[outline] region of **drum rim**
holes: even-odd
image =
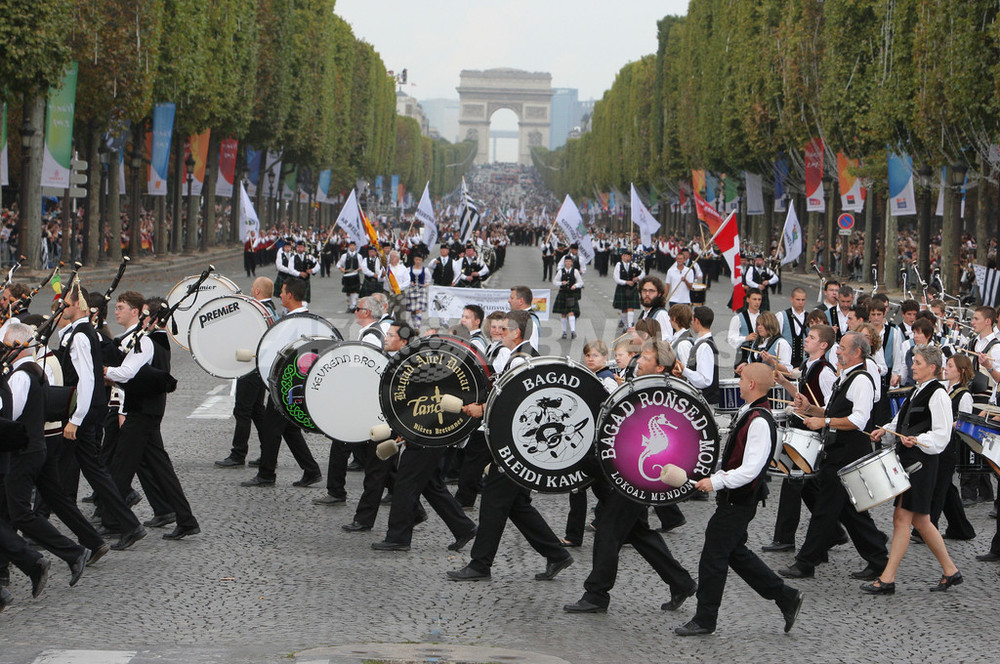
[[[311,312],[299,312],[301,313],[290,314],[277,318],[260,339],[255,350],[255,366],[263,379],[264,373],[260,369],[261,345],[269,332],[275,329],[285,321],[300,319],[311,319],[321,321],[330,327],[330,331],[335,333],[334,339],[338,337],[343,341],[343,336],[333,323],[327,319]],[[270,375],[270,366],[267,374]]]
[[[837,471],[838,477],[864,467],[869,464],[886,456],[893,455],[896,459],[897,465],[902,466],[894,446],[879,449],[866,454],[858,459],[843,467]]]
[[[356,340],[340,340],[336,345],[328,348],[321,354],[317,358],[306,377],[305,381],[307,386],[313,374],[314,369],[320,364],[323,357],[329,353],[343,346],[358,347],[362,347],[367,351],[371,352],[382,358],[384,362],[380,369],[384,372],[391,357],[382,349],[376,347],[371,344]],[[331,439],[355,444],[367,442],[368,438],[361,440],[352,440],[333,436],[317,426],[316,431]],[[303,405],[306,412],[313,421],[316,422],[316,418],[311,412],[308,406],[310,390],[306,389],[304,392],[304,401]],[[376,395],[375,402],[379,404],[379,413],[382,414],[381,405]],[[382,420],[384,423],[384,415],[382,415]]]
[[[176,303],[171,301],[171,297],[178,288],[190,280],[195,281],[202,277],[198,274],[186,276],[176,283],[168,292],[165,299],[169,307]],[[235,290],[226,294],[243,294],[241,290],[237,284],[223,275],[215,274],[209,274],[206,280],[227,281]],[[168,336],[183,349],[190,351],[190,344],[185,345],[177,336],[172,334],[169,328],[167,328]],[[186,312],[190,311],[190,307],[177,310]],[[186,333],[190,326],[190,324],[184,328]],[[178,336],[181,332],[181,328],[178,325]]]
[[[220,299],[233,297],[248,303],[261,314],[266,323],[265,332],[274,324],[274,318],[270,311],[256,299],[241,293],[227,293],[208,300],[196,310],[188,326],[188,339],[191,339],[190,330],[198,314],[203,308]],[[199,359],[200,355],[191,347],[186,349],[191,355],[193,361],[204,371],[213,377],[228,380],[244,377],[257,370],[256,362],[252,362],[252,368],[245,373],[237,376],[222,375],[214,372],[204,365]],[[209,356],[208,352],[204,356]]]

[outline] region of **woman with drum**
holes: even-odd
[[[791,361],[791,346],[781,335],[778,320],[775,314],[769,311],[762,311],[758,317],[756,324],[756,338],[750,347],[752,351],[744,350],[744,361],[736,367],[736,374],[739,375],[746,364],[756,362],[763,362],[772,366],[775,370],[787,373],[790,369]]]
[[[559,288],[553,308],[553,313],[561,314],[562,320],[562,334],[561,339],[565,340],[567,336],[567,322],[573,339],[576,339],[576,320],[580,315],[579,299],[583,284],[582,274],[575,266],[572,254],[567,254],[563,260],[563,265],[557,270],[552,283]]]
[[[910,543],[910,526],[917,530],[942,567],[943,575],[939,582],[931,588],[932,592],[945,591],[964,580],[948,553],[943,538],[930,519],[931,505],[937,478],[938,458],[950,442],[954,421],[947,391],[937,379],[942,369],[942,355],[939,348],[924,345],[913,348],[912,372],[917,385],[887,427],[877,429],[870,435],[874,441],[881,440],[888,431],[897,436],[896,451],[904,467],[918,462],[923,464],[921,469],[910,474],[911,488],[896,498],[894,516],[894,531],[888,562],[880,576],[870,583],[860,586],[863,591],[870,594],[893,594],[895,590],[895,575]]]

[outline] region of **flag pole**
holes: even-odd
[[[558,213],[557,211],[555,218],[548,234],[545,241],[545,244],[548,244],[555,229],[555,227],[558,222]]]
[[[735,214],[735,211],[731,211],[727,217],[712,236],[709,241],[710,245],[712,243],[721,231],[731,220]],[[681,283],[677,283],[670,291],[665,301],[669,302],[671,297]],[[682,281],[693,265],[692,261],[692,266],[687,266],[684,272],[681,276]],[[701,224],[699,219],[699,228]]]

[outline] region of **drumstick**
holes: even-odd
[[[902,438],[903,435],[893,430],[892,430],[885,427],[881,427],[885,432],[896,435],[898,437]],[[926,444],[916,441],[916,444],[920,446],[926,448],[930,446]]]
[[[807,381],[805,385],[811,398],[813,405],[819,405],[819,402],[811,388],[811,387]]]
[[[770,398],[769,401],[777,403],[789,404],[790,405],[794,404],[794,401],[784,399],[776,398]]]

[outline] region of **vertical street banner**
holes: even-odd
[[[188,191],[188,184],[185,164],[184,181],[184,196],[201,196],[205,179],[210,133],[211,129],[207,129],[203,132],[189,137],[185,151],[185,163],[187,160],[187,155],[192,155],[194,159],[193,179],[191,183],[191,191]]]
[[[708,247],[714,242],[718,247],[731,272],[731,281],[733,286],[731,306],[734,312],[743,307],[745,296],[742,278],[740,258],[740,241],[735,212],[731,212],[708,243]]]
[[[415,213],[415,218],[423,224],[423,229],[422,238],[425,245],[433,252],[434,246],[437,243],[438,233],[435,216],[429,193],[429,181],[425,187]]]
[[[236,139],[229,138],[221,141],[220,146],[218,170],[215,195],[229,198],[233,195],[236,172],[236,167],[238,143]]]
[[[861,186],[860,178],[850,174],[850,170],[858,167],[860,160],[847,158],[843,153],[837,152],[837,158],[838,180],[842,211],[863,212],[865,193]]]
[[[281,196],[282,200],[290,201],[293,200],[297,187],[298,169],[297,165],[287,172],[282,182]]]
[[[635,184],[631,184],[630,196],[631,216],[631,220],[639,229],[641,242],[648,247],[652,245],[652,234],[656,232],[660,227],[659,223],[652,215],[642,202],[634,185]]]
[[[568,243],[578,245],[581,263],[587,264],[592,262],[595,255],[591,239],[578,208],[569,195],[567,194],[562,205],[557,213],[556,222],[564,234]]]
[[[369,243],[362,222],[355,191],[353,188],[350,194],[339,214],[336,221],[336,226],[344,229],[347,234],[349,240],[355,242],[359,248]]]
[[[396,199],[400,208],[405,207],[406,199],[406,188],[404,183],[400,182],[398,186],[397,194]]]
[[[712,205],[718,211],[717,194],[719,179],[709,171],[705,171],[704,196],[705,201]]]
[[[247,162],[248,176],[247,193],[252,197],[256,197],[260,179],[263,151],[256,149],[252,146],[248,144],[247,149]]]
[[[280,179],[280,175],[282,171],[282,153],[279,151],[272,151],[268,150],[266,154],[262,169],[263,177],[260,184],[264,187],[264,193],[267,198],[277,198],[279,194],[281,185]]]
[[[332,177],[332,169],[325,169],[319,173],[317,185],[316,200],[317,203],[331,203],[330,192]]]
[[[59,88],[50,88],[48,93],[46,115],[45,139],[42,168],[41,187],[69,188],[72,153],[72,141],[78,69],[78,63],[74,62],[67,68]]]
[[[727,213],[738,210],[739,206],[739,198],[738,181],[736,177],[723,175],[724,181],[724,207],[723,211]]]
[[[908,155],[900,155],[892,152],[890,147],[887,155],[888,165],[888,177],[890,212],[890,216],[903,216],[916,215],[917,211],[913,180],[913,173],[912,158]]]
[[[397,205],[399,190],[400,179],[399,175],[392,175],[391,178],[390,192],[389,190],[391,205],[396,206]]]
[[[254,231],[259,238],[260,232],[260,222],[249,195],[242,182],[239,183],[240,192],[240,217],[239,237],[241,242],[246,242],[250,231]]]
[[[825,212],[825,200],[823,188],[824,160],[824,142],[822,138],[816,136],[805,147],[804,151],[805,167],[805,181],[807,201],[807,212]]]
[[[174,103],[161,103],[154,106],[152,132],[147,134],[147,144],[150,149],[150,163],[148,168],[147,189],[148,195],[157,196],[166,196],[170,153],[176,107]]]
[[[745,183],[747,207],[747,215],[752,216],[760,216],[765,214],[762,180],[760,175],[744,171],[743,175]]]
[[[692,192],[704,198],[705,197],[706,181],[705,170],[692,170]]]
[[[377,175],[375,179],[375,191],[377,199],[381,200],[383,196],[383,175]]]
[[[7,141],[7,112],[5,103],[0,106],[3,112],[0,112],[0,141],[0,186],[9,186],[9,180],[8,146]]]
[[[775,160],[773,167],[774,183],[774,212],[784,212],[786,207],[786,202],[785,197],[787,192],[785,186],[789,170],[788,160],[784,157]]]

